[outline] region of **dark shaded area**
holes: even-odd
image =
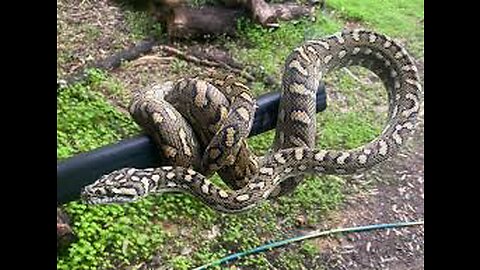
[[[169,38],[180,38],[184,39],[195,38],[202,38],[205,36],[219,36],[223,34],[231,36],[235,36],[237,31],[237,20],[245,15],[244,10],[212,6],[212,7],[195,8],[183,7],[178,7],[173,9],[166,22],[166,27]]]
[[[62,208],[57,207],[57,251],[60,251],[66,248],[69,244],[75,240],[75,237],[71,228],[70,224],[70,220],[68,216],[60,209]]]

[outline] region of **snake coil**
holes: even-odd
[[[217,85],[231,98],[220,101],[218,116],[197,115],[197,119],[212,117],[213,124],[197,123],[207,129],[213,138],[208,144],[205,138],[197,141],[192,128],[188,129],[180,113],[166,101],[168,94],[160,91],[134,97],[131,109],[135,119],[162,143],[162,153],[174,159],[173,166],[142,169],[128,168],[120,169],[102,177],[82,191],[82,199],[88,203],[117,203],[134,201],[153,193],[180,191],[190,193],[214,209],[224,212],[237,212],[246,210],[279,193],[286,192],[281,188],[292,189],[298,185],[306,174],[352,174],[369,169],[394,155],[413,131],[419,109],[421,87],[416,66],[412,58],[402,46],[387,36],[372,31],[356,29],[342,32],[317,40],[308,41],[294,50],[286,59],[282,84],[282,93],[274,144],[270,153],[258,159],[249,158],[242,136],[248,134],[254,112],[254,101],[247,90],[240,83],[217,81]],[[315,149],[315,94],[323,76],[332,70],[353,65],[362,66],[372,71],[381,79],[387,91],[389,104],[388,121],[380,136],[363,146],[348,151]],[[179,81],[174,88],[178,91],[188,90],[185,94],[194,105],[184,109],[195,115],[193,107],[209,110],[213,100],[217,99],[213,84],[196,79]],[[232,176],[231,187],[236,185],[236,189],[224,189],[212,183],[200,172],[207,173],[230,166],[226,174]],[[246,166],[236,170],[237,157],[243,156]],[[168,128],[160,130],[150,123],[165,123]],[[200,155],[202,145],[209,144],[204,155]],[[178,130],[176,138],[168,136]],[[167,133],[165,138],[160,138],[160,132]],[[179,125],[183,131],[178,131]]]

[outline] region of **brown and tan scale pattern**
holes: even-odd
[[[186,119],[197,133],[200,142],[205,151],[201,162],[201,166],[198,170],[208,176],[217,172],[230,188],[237,189],[247,185],[247,178],[256,173],[258,166],[256,159],[249,149],[245,140],[249,134],[253,118],[255,102],[247,87],[236,81],[235,77],[228,75],[224,77],[202,79],[198,78],[183,79],[175,85],[174,89],[165,95],[165,100],[171,103]],[[193,102],[200,90],[206,101],[206,106],[198,106]],[[200,81],[202,86],[202,90],[197,89]]]
[[[244,211],[266,200],[275,192],[282,191],[282,183],[290,182],[287,188],[294,188],[306,174],[350,174],[369,169],[394,155],[414,129],[419,107],[420,85],[416,68],[412,59],[398,43],[384,35],[370,31],[357,29],[340,33],[318,40],[309,41],[294,50],[287,59],[284,72],[282,96],[279,111],[279,117],[273,151],[260,159],[258,172],[248,178],[248,184],[237,190],[223,189],[208,181],[205,176],[194,170],[180,166],[145,169],[125,168],[104,176],[84,189],[81,196],[86,203],[115,203],[135,201],[151,194],[175,191],[181,191],[191,193],[213,209],[228,213]],[[315,139],[311,130],[315,130],[315,92],[323,75],[335,69],[351,65],[359,65],[367,68],[377,74],[384,84],[388,93],[389,105],[389,120],[380,136],[363,146],[349,150],[329,150],[313,148]],[[241,114],[237,111],[247,100],[242,100],[230,108],[227,118],[236,119],[221,127],[220,132],[224,132],[231,127],[239,131]],[[217,136],[221,139],[215,147],[221,150],[225,149],[225,136]],[[141,111],[150,107],[140,104],[138,114],[145,115]],[[290,87],[295,84],[303,86],[299,92],[297,87]],[[154,114],[149,110],[146,114]],[[164,112],[161,117],[167,117]],[[169,121],[164,119],[161,123]]]

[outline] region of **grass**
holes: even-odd
[[[163,30],[161,26],[155,19],[144,12],[127,10],[125,12],[125,17],[127,25],[130,30],[130,34],[133,39],[138,40],[144,39],[146,37],[151,37],[160,38],[164,36]]]
[[[101,146],[117,141],[122,138],[139,132],[139,129],[130,118],[116,110],[104,97],[98,90],[105,81],[104,74],[98,72],[92,71],[88,82],[83,84],[79,84],[60,90],[57,94],[57,159],[65,158],[78,153],[88,151]]]
[[[269,74],[271,74],[278,79],[281,75],[282,69],[280,68],[283,64],[285,59],[292,49],[306,39],[315,37],[319,37],[339,30],[341,26],[340,22],[325,18],[319,14],[316,18],[317,23],[313,24],[307,20],[301,20],[296,23],[285,23],[278,29],[274,31],[260,27],[259,25],[253,23],[248,20],[240,20],[239,27],[243,41],[247,46],[238,48],[238,41],[227,42],[227,46],[236,58],[242,62],[251,63],[260,63],[260,68],[264,69]]]
[[[394,37],[400,37],[407,40],[406,46],[415,56],[419,57],[423,55],[423,32],[424,4],[424,0],[399,0],[395,1],[387,0],[364,0],[360,1],[338,0],[329,0],[325,2],[328,7],[336,11],[339,16],[343,19],[350,21],[358,22],[367,27],[376,29],[378,31]]]
[[[342,18],[351,21],[357,21],[366,24],[366,26],[373,27],[379,31],[390,35],[408,37],[416,33],[412,30],[418,27],[420,22],[424,17],[424,2],[420,0],[413,1],[411,0],[399,0],[395,1],[383,0],[364,0],[360,1],[338,0],[330,0],[326,2],[327,6],[338,12]]]
[[[68,249],[61,251],[57,258],[57,269],[122,269],[129,265],[140,267],[141,262],[156,257],[163,266],[175,269],[189,269],[222,257],[233,252],[245,250],[275,239],[283,239],[297,228],[298,217],[306,217],[307,226],[319,223],[330,213],[334,212],[345,199],[345,180],[337,176],[309,177],[291,196],[263,204],[249,212],[236,215],[226,215],[214,212],[190,195],[180,194],[166,194],[148,198],[139,202],[125,205],[88,206],[76,201],[65,204],[64,208],[72,219],[74,231],[78,238]],[[333,15],[327,17],[318,12],[315,22],[306,20],[284,23],[276,31],[269,31],[247,21],[239,21],[239,28],[243,36],[237,40],[220,40],[240,61],[260,68],[280,79],[283,60],[293,48],[304,40],[321,36],[340,30],[346,21],[358,23],[407,41],[418,57],[423,56],[423,26],[418,26],[418,21],[423,19],[423,1],[380,1],[376,0],[354,1],[329,0],[327,4]],[[112,75],[93,70],[87,82],[63,89],[57,93],[57,158],[61,159],[111,143],[138,133],[139,129],[128,116],[118,111],[109,101],[109,97],[120,95],[125,92],[122,82],[114,79]],[[379,134],[383,123],[384,111],[377,109],[385,105],[385,96],[378,84],[360,84],[347,73],[340,71],[332,74],[326,78],[329,99],[328,110],[318,115],[318,146],[324,148],[351,148],[361,145]],[[283,269],[298,269],[307,268],[321,250],[308,241],[298,245],[252,256],[232,264],[244,269],[271,269],[271,265]],[[136,39],[152,34],[161,35],[162,30],[142,13],[126,11],[125,16],[131,35]],[[249,144],[257,154],[263,154],[270,146],[275,134],[271,131],[249,139]],[[181,72],[192,64],[179,60],[172,62],[169,71],[173,73]],[[256,84],[254,88],[257,95],[271,90],[261,84]],[[368,78],[368,74],[361,70],[351,70],[358,78]],[[91,35],[96,37],[97,31],[92,28]]]

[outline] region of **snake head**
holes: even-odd
[[[91,204],[99,204],[124,203],[133,202],[147,195],[147,193],[141,181],[136,181],[135,174],[138,169],[128,168],[124,168],[103,176],[93,183],[83,188],[81,192],[81,199],[84,203]]]

